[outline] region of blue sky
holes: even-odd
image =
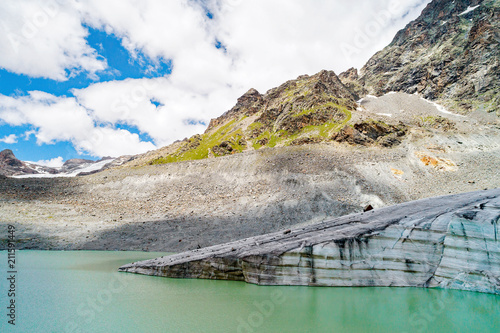
[[[325,0],[248,1],[236,0],[180,0],[176,1],[146,0],[139,4],[132,0],[123,0],[67,2],[58,0],[20,0],[15,3],[1,2],[0,7],[0,149],[12,149],[19,159],[33,161],[51,161],[57,165],[70,158],[96,158],[142,153],[204,131],[211,118],[219,116],[234,105],[238,97],[252,87],[262,92],[303,74],[313,74],[323,69],[331,69],[338,73],[352,66],[360,68],[372,55],[390,42],[396,32],[417,16],[430,0],[361,0],[355,3]]]
[[[114,35],[90,27],[86,27],[90,33],[86,39],[87,43],[98,52],[98,56],[107,61],[108,68],[104,71],[97,72],[95,77],[89,77],[88,73],[83,72],[63,82],[44,78],[32,78],[27,75],[13,73],[0,68],[0,94],[11,96],[27,95],[27,91],[38,90],[62,97],[74,97],[72,90],[84,88],[96,82],[116,81],[131,78],[150,78],[168,76],[171,72],[171,61],[163,59],[151,59],[143,54],[139,53],[133,56],[121,44],[121,40]],[[4,149],[12,149],[17,157],[22,160],[38,161],[60,156],[65,160],[76,158],[94,159],[98,158],[87,153],[78,153],[71,142],[61,141],[48,144],[38,145],[34,135],[25,138],[25,133],[36,129],[29,125],[13,127],[5,124],[0,127],[0,139],[15,134],[18,138],[16,144],[7,144],[0,141],[0,151]],[[115,128],[124,129],[132,133],[138,134],[142,140],[151,141],[147,133],[142,133],[135,127],[116,123]]]

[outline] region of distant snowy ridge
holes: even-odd
[[[74,177],[81,173],[89,173],[103,169],[107,165],[113,162],[113,159],[109,159],[105,160],[92,163],[87,163],[83,164],[79,167],[71,172],[65,173],[67,172],[55,173],[56,174],[46,173],[30,174],[11,176],[14,178],[44,178],[67,177]],[[35,171],[39,171],[36,169],[35,167]]]
[[[10,149],[6,149],[0,152],[0,175],[15,178],[44,178],[67,177],[72,177],[91,174],[113,167],[121,165],[129,161],[133,160],[136,156],[123,156],[116,158],[106,157],[97,161],[81,159],[71,159],[66,161],[62,166],[54,167],[50,167],[45,165],[41,165],[30,161],[22,161],[18,159]]]

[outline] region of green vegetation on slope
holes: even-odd
[[[209,129],[203,135],[196,135],[184,141],[174,153],[153,160],[149,164],[161,164],[223,156],[242,152],[249,149],[260,149],[266,147],[274,147],[305,144],[330,140],[333,134],[341,130],[352,119],[352,113],[357,106],[353,96],[340,82],[334,73],[324,71],[312,76],[303,76],[287,82],[280,87],[272,89],[264,96],[253,90],[242,96],[235,107],[212,123]]]
[[[153,160],[150,164],[161,164],[192,160],[196,160],[208,158],[211,153],[214,157],[219,155],[213,151],[213,148],[227,141],[232,153],[242,152],[245,148],[241,141],[244,137],[241,130],[235,130],[234,127],[236,120],[232,120],[221,126],[215,130],[201,135],[194,136],[188,140],[185,144],[174,153],[164,157]]]

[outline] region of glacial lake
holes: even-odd
[[[2,310],[0,332],[246,332],[488,332],[500,332],[500,296],[468,292],[411,288],[323,288],[301,287],[262,287],[239,282],[158,278],[117,272],[118,267],[126,263],[163,255],[159,253],[127,252],[107,252],[17,251],[16,310],[16,327],[9,326],[6,315],[9,299],[7,295],[8,283],[6,279],[7,251],[0,251],[1,278],[0,303]]]

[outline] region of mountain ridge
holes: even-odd
[[[96,161],[76,158],[65,161],[62,166],[57,168],[40,165],[32,162],[22,161],[18,159],[10,149],[5,149],[0,152],[0,175],[6,177],[57,177],[80,176],[87,175],[105,170],[109,168],[121,165],[133,159],[133,156],[122,156],[118,158],[106,157]]]
[[[235,106],[219,117],[212,119],[205,132],[170,146],[140,156],[134,164],[159,164],[223,156],[256,149],[327,142],[344,142],[356,145],[379,143],[383,147],[390,147],[397,144],[414,122],[403,124],[386,119],[375,119],[365,117],[361,101],[372,95],[379,97],[391,92],[401,92],[418,95],[430,101],[438,102],[456,113],[468,114],[476,110],[485,113],[496,113],[500,117],[500,87],[497,79],[500,75],[500,49],[498,45],[500,38],[500,6],[494,0],[453,1],[435,0],[428,4],[419,17],[397,33],[389,45],[377,53],[359,70],[351,68],[337,76],[334,72],[324,70],[312,76],[302,75],[262,94],[252,88],[239,98]],[[322,107],[328,104],[343,112],[326,112]],[[363,132],[379,134],[372,138],[362,137]],[[319,89],[323,84],[330,96],[323,98],[325,90]],[[377,139],[389,135],[390,139]],[[490,117],[486,122],[497,121]],[[294,109],[302,110],[294,113]]]
[[[369,94],[380,95],[393,91],[405,92],[410,94],[417,93],[430,100],[441,101],[448,107],[465,114],[477,109],[489,112],[495,112],[500,117],[500,86],[498,80],[500,76],[500,4],[494,0],[457,0],[452,2],[443,0],[434,0],[425,8],[420,16],[398,32],[391,43],[372,57],[359,72],[359,79],[353,80]]]
[[[500,48],[495,48],[500,40],[500,5],[494,0],[453,1],[435,0],[428,4],[420,16],[398,32],[390,44],[376,54],[359,70],[351,68],[337,76],[334,72],[325,70],[313,75],[302,75],[262,94],[255,89],[250,89],[238,99],[235,106],[210,122],[205,132],[150,152],[135,156],[129,166],[169,163],[225,156],[258,149],[335,142],[361,146],[374,145],[389,148],[400,143],[409,132],[409,127],[422,127],[412,119],[380,117],[392,113],[382,109],[375,113],[366,112],[363,102],[373,96],[380,97],[393,92],[416,94],[431,101],[436,101],[448,107],[454,113],[469,114],[475,110],[500,114],[500,88],[496,78],[500,76]],[[450,120],[434,114],[419,114],[421,118],[437,126],[453,129]],[[499,122],[490,117],[483,122]]]
[[[49,174],[53,174],[58,173],[56,169],[39,165],[33,163],[25,162],[18,160],[11,149],[5,149],[0,152],[0,174],[5,176],[24,175],[33,175],[43,173]]]

